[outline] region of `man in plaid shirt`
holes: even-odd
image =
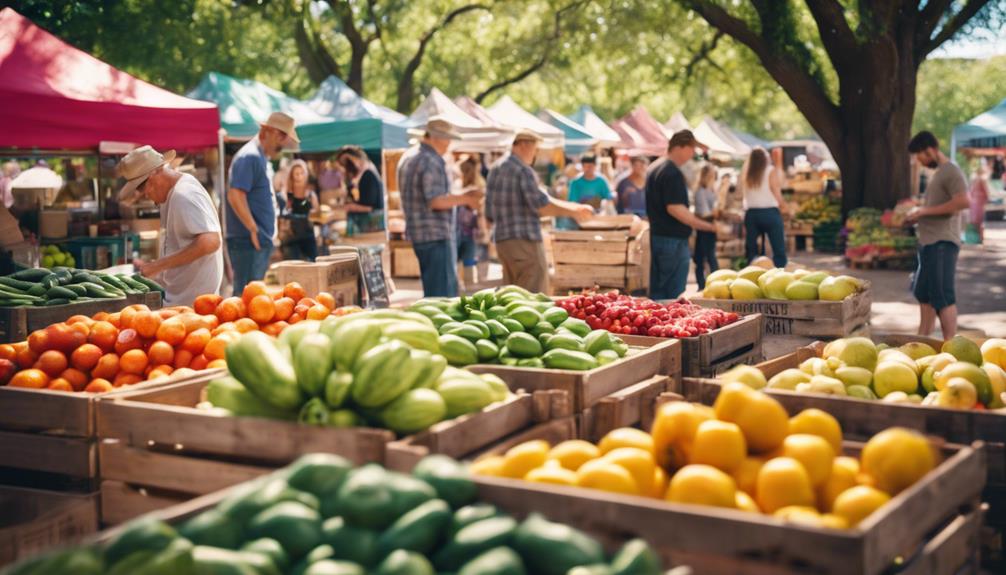
[[[593,216],[593,209],[588,205],[563,201],[549,196],[540,186],[537,175],[532,166],[541,138],[533,132],[523,131],[516,135],[511,154],[496,164],[490,172],[487,179],[486,218],[494,224],[494,238],[499,258],[503,266],[504,283],[518,285],[533,292],[548,293],[548,268],[541,231],[540,216],[567,216],[583,222]]]
[[[406,222],[406,230],[419,263],[424,295],[428,297],[454,297],[458,295],[458,284],[456,272],[456,250],[454,238],[454,206],[465,205],[477,210],[483,194],[475,190],[456,195],[450,193],[451,186],[444,158],[452,140],[461,139],[448,122],[436,116],[429,119],[425,128],[409,133],[422,136],[421,142],[404,154],[398,165],[398,179]]]

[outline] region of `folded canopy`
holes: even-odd
[[[509,96],[505,96],[487,109],[488,114],[499,123],[515,131],[530,130],[542,138],[540,147],[544,149],[558,149],[564,147],[564,134],[561,130],[542,120],[520,107]]]
[[[10,8],[4,8],[0,13],[0,147],[74,149],[97,149],[101,141],[113,141],[149,144],[159,149],[188,149],[215,146],[220,125],[216,105],[183,97],[133,77],[63,42]]]
[[[957,126],[953,129],[951,145],[952,153],[956,151],[956,147],[973,148],[993,148],[1006,147],[1006,98],[998,105],[963,124]]]
[[[587,128],[562,115],[552,110],[546,108],[539,112],[538,117],[544,121],[559,129],[564,133],[565,141],[565,149],[568,153],[575,154],[581,154],[588,151],[598,144],[598,139],[588,132]]]
[[[487,152],[497,150],[503,150],[509,147],[513,138],[513,132],[494,123],[490,124],[476,118],[464,110],[437,88],[433,88],[428,96],[409,118],[413,122],[418,125],[424,125],[430,117],[438,116],[452,124],[462,136],[461,140],[453,145],[454,150],[469,152]]]

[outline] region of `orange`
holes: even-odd
[[[190,312],[185,312],[176,317],[184,324],[186,330],[186,334],[201,328],[210,328],[209,322],[206,321],[201,315]]]
[[[119,312],[109,314],[109,315],[105,317],[103,321],[105,321],[111,324],[118,329],[121,329],[121,313]]]
[[[50,349],[49,335],[46,329],[36,330],[29,335],[27,342],[28,347],[37,354],[40,354]]]
[[[189,365],[188,368],[194,371],[205,370],[208,366],[209,360],[206,355],[202,354],[196,356]]]
[[[246,307],[244,301],[240,298],[234,297],[230,297],[221,301],[215,311],[215,314],[221,322],[233,322],[240,318],[245,317],[246,313]]]
[[[70,382],[62,378],[58,378],[51,381],[45,388],[47,389],[55,391],[74,392],[74,389]]]
[[[149,363],[149,357],[141,350],[135,349],[130,350],[123,354],[119,360],[120,373],[135,374],[142,374]]]
[[[575,439],[561,442],[552,448],[548,454],[548,459],[558,461],[561,466],[571,471],[575,471],[586,462],[601,456],[600,450],[592,443],[582,440]]]
[[[237,330],[236,322],[228,322],[219,324],[216,328],[211,330],[211,335],[215,336],[225,332]]]
[[[227,367],[226,361],[222,359],[217,359],[209,362],[207,365],[207,369],[223,368]]]
[[[307,312],[310,308],[310,305],[302,303],[298,303],[294,308],[294,315],[298,315],[302,317],[306,317]]]
[[[163,321],[160,316],[153,312],[147,311],[142,311],[136,313],[132,320],[132,328],[135,329],[140,336],[146,338],[154,338],[159,327]]]
[[[326,306],[319,303],[320,304],[313,305],[308,311],[306,316],[308,320],[309,319],[321,320],[324,319],[330,315],[332,309]]]
[[[105,352],[113,351],[120,330],[107,321],[96,321],[91,327],[90,333],[87,340]]]
[[[176,316],[181,315],[179,311],[175,309],[162,309],[157,312],[159,316],[163,319],[169,319]]]
[[[196,313],[203,315],[212,314],[222,300],[222,296],[215,294],[204,294],[197,297],[194,302],[193,307]]]
[[[89,343],[76,348],[71,355],[71,363],[73,367],[85,372],[89,372],[96,365],[103,354],[103,350],[96,345]]]
[[[81,341],[86,341],[90,331],[90,325],[83,322],[79,322],[72,324],[67,324],[71,331],[82,335],[84,339]]]
[[[68,367],[68,362],[66,356],[61,352],[53,350],[49,350],[40,355],[36,363],[35,367],[43,371],[51,377],[56,377]]]
[[[237,332],[224,332],[212,338],[207,344],[203,352],[208,359],[207,361],[214,359],[224,359],[226,346],[230,343],[237,340],[241,335]]]
[[[92,319],[97,322],[100,321],[106,321],[108,317],[110,314],[107,312],[102,311],[97,313],[92,316]]]
[[[156,333],[156,338],[173,346],[181,344],[184,340],[187,333],[185,324],[180,318],[171,318],[162,322]]]
[[[15,374],[8,385],[14,387],[21,387],[41,389],[47,386],[50,380],[49,376],[44,372],[38,369],[26,369]]]
[[[78,315],[80,314],[69,317],[66,321],[67,324],[72,325],[78,323],[83,323],[89,326],[95,321],[85,315]]]
[[[169,344],[162,341],[156,341],[151,346],[147,354],[149,358],[150,364],[155,366],[170,365],[174,361],[175,349]]]
[[[73,368],[69,368],[59,375],[63,379],[70,383],[74,391],[82,391],[89,381],[88,375],[84,372],[78,369]]]
[[[172,367],[167,365],[160,365],[150,370],[147,376],[147,380],[152,380],[164,377],[168,377],[174,371]]]
[[[240,333],[247,333],[253,331],[258,331],[259,327],[258,323],[252,318],[241,318],[234,322],[234,329]]]
[[[290,325],[298,323],[304,319],[303,315],[302,314],[294,313],[287,320],[287,321]]]
[[[183,348],[176,351],[174,356],[173,367],[176,369],[184,368],[189,366],[194,356],[193,353]]]
[[[114,390],[114,388],[111,382],[103,378],[96,378],[89,383],[84,389],[85,392],[96,393],[103,393]]]
[[[143,346],[143,342],[137,332],[134,329],[128,328],[120,331],[114,347],[115,352],[120,356],[127,351],[134,349],[139,349]]]
[[[248,302],[248,316],[260,324],[264,324],[270,322],[275,314],[275,309],[274,300],[267,295],[257,295]]]
[[[309,297],[305,297],[297,301],[298,305],[302,305],[308,308],[318,303],[314,298]]]
[[[602,455],[608,452],[621,447],[634,447],[653,453],[653,440],[649,434],[639,429],[624,427],[612,430],[605,435],[598,444],[598,449]]]
[[[268,291],[265,283],[257,280],[248,283],[244,288],[240,299],[242,299],[245,304],[248,305],[254,297],[261,295],[268,295]]]
[[[288,297],[281,297],[274,302],[274,315],[273,319],[279,321],[285,321],[294,313],[295,301]]]
[[[107,353],[100,358],[98,363],[91,372],[93,378],[113,379],[119,372],[119,356],[114,353]]]
[[[139,383],[143,381],[143,377],[139,375],[130,373],[121,373],[116,376],[112,383],[113,387],[119,387]]]
[[[15,361],[17,354],[13,345],[9,344],[0,344],[0,359],[5,359],[11,361]]]
[[[278,336],[285,328],[289,326],[289,323],[284,321],[277,321],[266,325],[262,327],[262,331],[268,335],[274,336]]]
[[[134,320],[139,311],[131,306],[124,309],[120,312],[120,317],[119,324],[121,329],[130,328],[134,328],[133,323]]]
[[[50,325],[46,330],[49,342],[49,349],[62,351],[66,353],[70,353],[80,345],[86,342],[88,334],[80,332],[64,323]]]
[[[318,303],[325,306],[330,310],[334,310],[337,306],[334,296],[330,293],[326,292],[321,292],[317,295],[316,299]]]
[[[200,328],[188,334],[181,345],[181,348],[190,352],[194,355],[201,354],[212,337],[209,329],[205,328]]]
[[[290,282],[285,285],[283,291],[283,296],[291,299],[296,302],[307,296],[306,291],[300,283],[296,282]]]
[[[14,343],[13,345],[16,355],[16,362],[21,369],[27,369],[33,366],[38,357],[39,354],[29,348],[29,344],[25,342]]]

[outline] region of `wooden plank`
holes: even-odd
[[[562,242],[554,245],[553,252],[553,261],[556,266],[572,264],[613,266],[626,265],[628,258],[628,250],[625,243],[605,242]]]
[[[553,242],[553,248],[557,244],[566,241],[627,241],[632,237],[628,230],[612,230],[606,231],[600,230],[580,231],[554,231],[550,232],[551,238]]]
[[[671,380],[665,376],[655,376],[648,379],[608,395],[584,412],[581,424],[580,436],[595,443],[613,429],[624,427],[638,427],[645,430],[651,429],[654,416],[656,398],[668,389]]]
[[[661,367],[659,369],[658,374],[668,376],[671,380],[679,381],[682,374],[682,345],[680,340],[631,335],[618,335],[622,340],[629,345],[635,347],[651,347],[662,341],[672,341],[673,345],[660,348],[664,350],[662,357]]]
[[[72,544],[97,531],[98,519],[97,493],[77,494],[4,486],[0,486],[0,506],[3,510],[3,520],[0,524],[0,567],[16,560],[21,560],[54,547]]]
[[[755,357],[760,361],[763,332],[763,317],[760,313],[742,318],[734,323],[695,337],[681,339],[682,349],[682,373],[686,376],[696,376],[703,373],[710,374],[721,371]]]
[[[492,455],[501,455],[511,448],[522,443],[533,440],[544,440],[551,445],[555,445],[564,441],[577,438],[577,429],[575,419],[571,416],[554,420],[536,425],[526,430],[513,435],[491,446],[485,448],[475,453],[469,454],[469,459],[476,459]]]
[[[952,521],[924,546],[919,555],[911,560],[901,573],[903,575],[922,575],[938,573],[957,573],[969,567],[968,571],[977,570],[979,544],[978,540],[982,522],[982,509],[973,509],[969,513],[960,515]]]
[[[81,438],[68,438],[35,434],[0,431],[0,462],[6,467],[62,474],[83,478],[94,478],[97,474],[97,461],[96,450],[93,440]]]
[[[596,285],[607,287],[618,287],[624,285],[626,277],[626,265],[592,265],[564,264],[556,263],[554,273],[551,279],[556,285],[587,288]]]
[[[148,513],[169,508],[185,501],[186,497],[180,497],[174,494],[150,492],[116,481],[103,481],[101,487],[101,520],[104,525],[117,525]]]
[[[0,402],[4,407],[0,412],[0,429],[8,430],[41,431],[74,437],[93,437],[93,393],[70,393],[41,389],[32,389],[3,386],[0,389]]]

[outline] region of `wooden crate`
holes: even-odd
[[[554,273],[549,280],[555,294],[569,290],[595,287],[626,289],[638,287],[645,275],[641,268],[643,262],[648,256],[648,228],[636,233],[630,229],[591,231],[586,230],[572,231],[553,231],[550,235]]]
[[[408,472],[422,458],[430,454],[444,454],[456,459],[471,459],[503,443],[515,440],[524,441],[530,438],[554,437],[565,434],[564,439],[575,437],[575,427],[569,393],[557,390],[541,390],[531,393],[519,392],[506,401],[489,407],[482,411],[439,423],[424,431],[388,444],[385,465],[390,469]]]
[[[743,363],[756,363],[761,360],[762,346],[762,314],[752,314],[734,323],[695,337],[677,339],[681,344],[681,373],[687,377],[710,377],[723,372],[736,365]],[[645,336],[624,336],[625,341],[640,344],[652,342],[669,341],[668,339]],[[678,382],[672,382],[672,390],[676,389]]]
[[[864,289],[839,302],[825,301],[789,301],[762,299],[741,301],[720,299],[694,298],[690,301],[704,307],[716,308],[741,314],[760,313],[765,317],[765,335],[793,335],[813,337],[838,338],[852,335],[866,327],[870,320],[872,300],[872,293],[869,281],[864,281]]]
[[[419,263],[412,246],[411,241],[393,240],[389,242],[389,249],[391,253],[391,277],[399,277],[416,278],[420,277],[420,272]]]
[[[841,574],[881,574],[892,568],[897,557],[905,557],[904,573],[944,574],[977,570],[977,539],[982,510],[978,501],[985,474],[982,445],[943,447],[946,458],[935,470],[896,497],[854,530],[835,530],[805,527],[766,516],[733,510],[678,504],[599,491],[492,477],[476,477],[482,500],[521,516],[542,510],[553,520],[574,524],[605,541],[640,536],[654,545],[667,562],[690,566],[698,574],[767,574],[800,573]],[[862,445],[846,442],[847,453],[856,453]]]
[[[0,486],[0,509],[4,509],[0,521],[0,567],[12,562],[21,560],[53,547],[71,544],[97,531],[98,527],[97,504],[98,493],[78,494],[4,486]]]
[[[648,430],[652,427],[655,412],[654,408],[658,397],[671,388],[671,378],[663,375],[657,375],[605,396],[581,414],[578,427],[579,437],[595,443],[601,440],[608,432],[621,427],[635,427]]]
[[[680,344],[674,340],[657,340],[652,342],[647,342],[645,347],[632,347],[626,357],[616,362],[585,371],[580,371],[479,364],[467,367],[475,373],[494,373],[503,379],[512,390],[523,389],[529,391],[562,389],[571,395],[574,413],[580,414],[597,403],[603,398],[656,375],[666,375],[680,364]]]

